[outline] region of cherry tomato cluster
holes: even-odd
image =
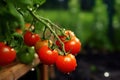
[[[0,66],[5,66],[13,62],[16,58],[16,51],[14,50],[15,49],[7,45],[3,42],[0,42]]]
[[[75,55],[78,54],[81,48],[81,42],[79,40],[72,31],[68,30],[66,30],[63,35],[59,35],[58,34],[59,38],[59,40],[58,39],[55,40],[55,42],[49,39],[50,40],[46,39],[41,39],[41,38],[38,34],[30,32],[31,31],[26,31],[24,35],[24,43],[28,46],[34,46],[34,48],[39,57],[40,61],[45,64],[50,65],[56,65],[56,66],[58,69],[59,70],[64,73],[68,73],[74,71],[77,65],[77,64],[76,60]],[[62,45],[61,43],[62,42],[65,45]],[[62,50],[65,49],[65,52]],[[60,43],[60,41],[59,42],[60,39],[61,41]],[[53,47],[54,46],[56,47]]]
[[[72,31],[63,29],[58,26],[48,19],[45,18],[40,16],[38,17],[34,12],[34,10],[30,9],[28,9],[28,10],[33,17],[38,21],[43,24],[45,28],[44,29],[42,37],[44,37],[38,40],[37,37],[35,41],[35,38],[33,39],[35,50],[39,57],[42,63],[43,62],[45,64],[50,65],[54,65],[52,64],[56,65],[56,66],[60,71],[64,73],[68,73],[74,71],[77,65],[77,62],[75,56],[76,55],[78,54],[81,48],[81,42],[79,40]],[[24,40],[25,43],[29,46],[30,44],[31,46],[31,43],[29,44],[26,43],[31,42],[32,38],[31,40]],[[25,38],[23,39],[29,39],[27,38],[23,37]],[[43,41],[45,40],[47,39],[47,41]],[[62,35],[59,35],[61,34],[62,32]],[[45,33],[47,32],[48,34]],[[48,33],[47,31],[48,29]],[[28,38],[30,39],[30,37]],[[60,34],[59,33],[60,31]]]
[[[15,49],[2,42],[0,42],[0,66],[4,66],[9,64],[13,62],[17,57],[19,61],[26,64],[32,63],[33,60],[35,56],[34,57],[34,53],[35,51],[36,52],[40,60],[43,64],[50,65],[55,65],[58,69],[59,70],[64,73],[69,73],[75,70],[76,66],[77,66],[77,62],[75,56],[80,52],[81,48],[81,43],[80,41],[71,30],[66,30],[60,34],[55,33],[57,36],[52,37],[52,40],[51,38],[43,39],[39,34],[35,33],[28,29],[24,32],[23,37],[23,41],[26,46],[23,46],[21,50],[17,52]],[[31,52],[30,51],[33,46],[34,48],[34,52]],[[45,36],[44,34],[43,36]],[[23,34],[23,31],[22,32]]]
[[[7,39],[3,41],[7,43],[0,42],[0,66],[4,66],[11,63],[16,59],[23,63],[27,64],[32,63],[35,56],[34,55],[35,51],[38,55],[40,60],[43,64],[51,65],[55,65],[60,71],[64,73],[68,73],[74,71],[77,65],[77,62],[75,56],[80,52],[81,48],[81,42],[71,30],[65,30],[61,28],[48,19],[45,18],[36,14],[35,11],[36,11],[38,7],[37,7],[33,9],[29,7],[27,7],[27,10],[30,14],[33,20],[32,21],[30,24],[25,24],[25,25],[24,29],[20,27],[18,27],[16,30],[16,26],[14,29],[9,26],[9,24],[12,25],[11,22],[7,22],[6,27],[7,25],[6,30],[9,30],[7,34],[5,32],[5,38],[7,38]],[[44,30],[42,33],[42,38],[39,34],[35,33],[36,29],[34,28],[39,29],[37,24],[38,22],[42,24],[39,25],[44,25]],[[21,22],[22,26],[24,26],[24,24],[25,23]],[[19,11],[22,15],[24,11],[22,13],[20,9]],[[23,19],[19,17],[21,19],[17,21],[21,21]],[[34,53],[33,50],[32,50],[33,48],[31,47],[34,47]],[[15,34],[14,33],[17,33],[19,34]],[[20,26],[20,25],[16,24],[19,26]],[[9,29],[13,29],[11,30]],[[10,37],[9,35],[10,33]]]

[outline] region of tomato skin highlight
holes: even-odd
[[[62,56],[63,55],[59,55],[56,61],[56,66],[58,70],[64,73],[69,73],[75,70],[75,69],[77,65],[77,63],[74,55],[70,54],[69,54]]]
[[[26,31],[24,35],[24,43],[28,46],[33,46],[37,43],[36,42],[40,40],[40,36],[37,34],[33,33],[29,31]]]
[[[43,63],[48,65],[55,64],[56,60],[58,56],[58,52],[56,50],[52,50],[47,46],[43,46],[39,49],[38,54],[38,55],[40,59]]]
[[[0,48],[0,66],[4,66],[9,64],[13,62],[15,60],[16,56],[16,51],[12,48],[8,46],[4,46]]]

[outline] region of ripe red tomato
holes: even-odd
[[[38,34],[30,32],[31,31],[26,31],[24,35],[24,43],[29,46],[34,46],[36,42],[40,40],[40,36]]]
[[[79,53],[81,49],[81,44],[80,40],[76,37],[75,36],[70,39],[68,40],[63,40],[63,37],[62,39],[60,38],[64,44],[65,50],[66,52],[70,52],[70,53],[74,54],[74,55]],[[57,40],[56,43],[57,46],[61,49],[62,49],[61,43]]]
[[[38,55],[41,61],[45,64],[50,65],[55,63],[58,56],[58,54],[57,50],[52,50],[47,46],[42,46],[38,51]]]
[[[74,55],[70,54],[68,54],[64,56],[60,55],[58,57],[56,61],[56,66],[58,69],[59,70],[64,73],[69,73],[75,70],[75,69],[77,65],[77,63]]]
[[[0,66],[4,66],[9,64],[15,60],[16,56],[16,51],[12,48],[8,46],[4,46],[0,48]]]
[[[74,55],[79,53],[81,48],[81,43],[78,38],[73,38],[75,39],[72,39],[64,43],[65,47],[65,51],[68,52],[73,53],[71,54],[75,54]]]
[[[37,41],[34,47],[35,47],[35,51],[38,52],[39,49],[43,46],[48,46],[48,45],[52,46],[52,41],[50,40],[40,40],[38,41]]]

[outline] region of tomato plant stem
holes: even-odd
[[[43,39],[44,41],[46,37],[45,36],[46,28],[47,30],[46,25],[43,32]]]
[[[53,25],[53,23],[49,20],[42,17],[41,17],[35,14],[34,14],[34,12],[32,12],[32,10],[29,7],[28,10],[33,17],[45,25],[53,34],[60,42],[62,46],[62,50],[63,50],[64,54],[67,52],[65,51],[64,44],[53,29],[52,29],[51,24]],[[48,22],[44,21],[44,20],[47,20]],[[59,27],[55,25],[54,26]],[[61,29],[59,28],[59,29]],[[48,22],[49,22],[49,23]],[[50,24],[51,23],[51,24]]]
[[[48,23],[51,23],[49,24],[55,27],[61,31],[63,31],[61,28],[48,19],[40,16],[39,17]]]
[[[61,31],[63,35],[65,35],[66,36],[64,32],[65,29],[60,28],[59,26],[55,24],[51,21],[48,19],[41,16],[39,16],[39,17],[48,23],[50,23],[50,25],[55,27]]]

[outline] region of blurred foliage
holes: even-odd
[[[103,49],[105,48],[106,49],[112,50],[112,47],[108,37],[108,26],[109,28],[108,23],[107,8],[108,7],[104,4],[103,3],[101,0],[96,0],[96,3],[93,9],[94,19],[94,30],[93,28],[94,32],[93,30],[94,34],[93,32],[94,37],[93,35],[90,42],[90,46],[91,46]]]
[[[115,0],[115,14],[113,20],[114,34],[114,47],[118,50],[120,50],[120,41],[119,43],[120,39],[119,35],[120,33],[120,9],[119,11],[120,7],[120,0]]]
[[[110,51],[119,50],[120,48],[120,44],[119,42],[120,40],[118,36],[119,36],[120,20],[120,10],[119,12],[120,1],[118,0],[116,0],[115,9],[116,9],[116,13],[113,20],[114,34],[114,42],[111,42],[111,41],[108,35],[108,27],[109,29],[108,23],[109,25],[108,20],[107,5],[101,0],[95,0],[95,4],[93,8],[93,10],[86,12],[88,11],[82,11],[80,8],[80,2],[77,2],[80,0],[70,0],[68,4],[69,8],[68,10],[60,10],[62,9],[54,10],[45,10],[40,9],[39,13],[43,16],[48,18],[52,20],[54,22],[60,26],[64,28],[70,29],[74,31],[80,39],[82,43],[83,47],[87,45],[90,47],[96,48],[102,50],[106,50]]]

